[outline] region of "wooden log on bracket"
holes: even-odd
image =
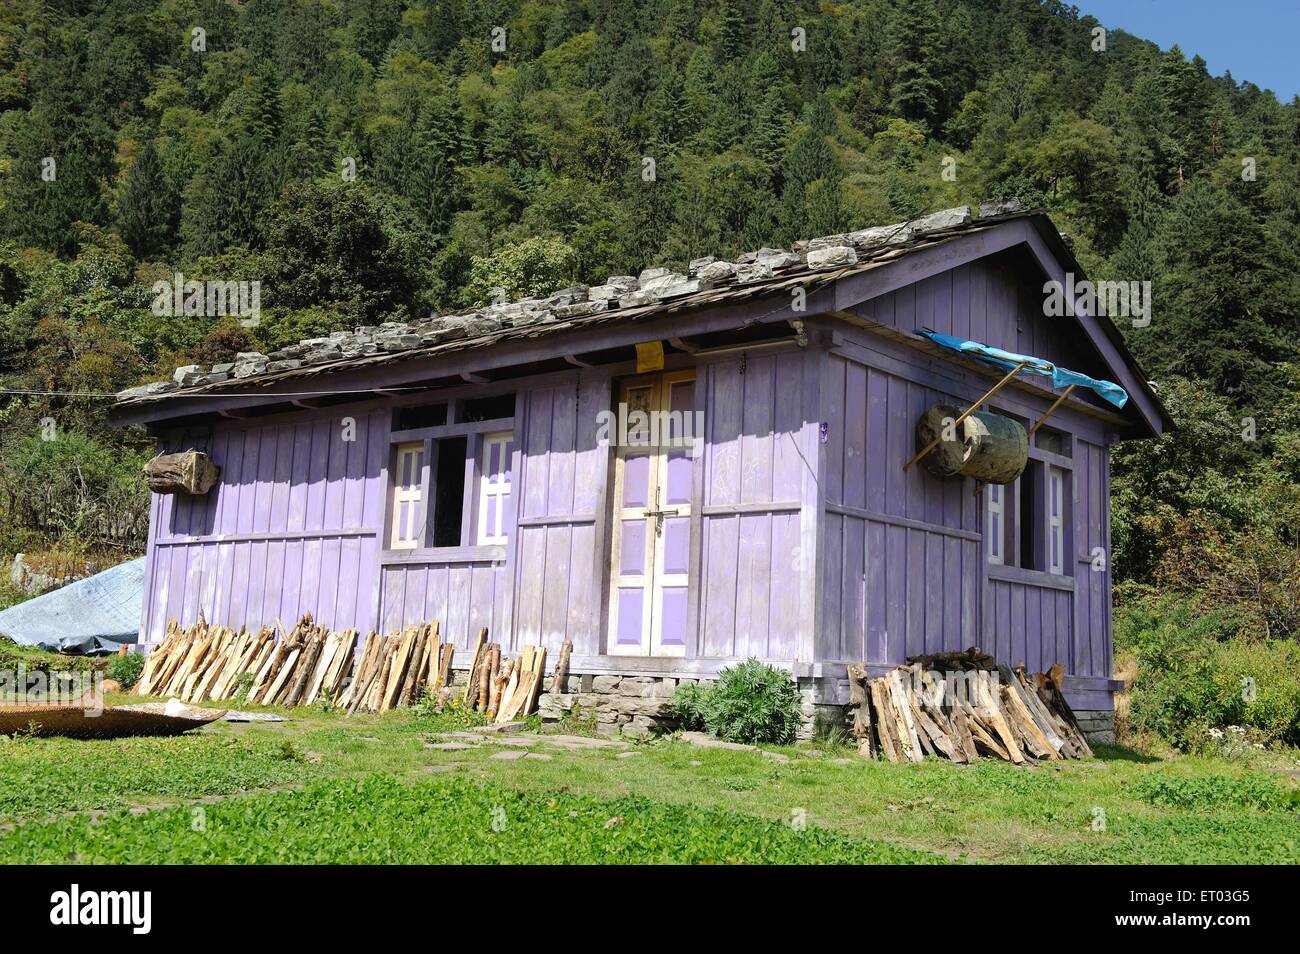
[[[191,449],[183,452],[157,455],[144,465],[144,475],[149,489],[156,493],[167,494],[206,495],[220,475],[220,467],[204,452]]]

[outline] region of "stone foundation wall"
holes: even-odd
[[[553,723],[569,718],[592,723],[597,731],[607,735],[640,738],[671,733],[681,728],[673,715],[672,698],[679,685],[707,680],[635,675],[609,675],[575,674],[568,676],[564,693],[550,692],[551,678],[548,673],[537,703],[542,722]],[[809,741],[822,734],[847,728],[852,718],[851,708],[840,701],[848,697],[847,679],[805,677],[797,680],[800,703],[800,723],[797,733],[797,741]],[[1115,741],[1114,712],[1097,710],[1075,712],[1081,727],[1090,742],[1111,744]],[[463,686],[467,675],[463,670],[453,671],[452,686]]]
[[[540,694],[538,706],[543,722],[557,722],[566,717],[593,722],[596,729],[604,734],[643,737],[673,732],[679,727],[672,713],[672,697],[679,685],[693,680],[644,676],[630,676],[582,674],[568,676],[564,693],[549,692],[550,678],[545,683],[548,690]]]
[[[1110,710],[1075,710],[1075,716],[1089,744],[1115,744],[1115,721],[1114,712]]]
[[[539,698],[539,711],[543,722],[557,722],[566,717],[592,721],[598,731],[606,734],[639,737],[671,733],[680,727],[673,715],[671,700],[679,685],[707,680],[631,675],[587,675],[569,675],[564,693],[543,692]],[[799,741],[811,740],[822,730],[844,725],[846,721],[846,707],[836,701],[836,687],[825,680],[807,678],[797,680],[800,703],[800,724],[797,736]]]
[[[797,741],[809,741],[821,735],[834,732],[847,726],[850,718],[849,707],[838,700],[848,697],[848,678],[839,679],[823,678],[799,678],[797,682],[801,702],[800,723],[797,735]]]

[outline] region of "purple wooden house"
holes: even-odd
[[[978,645],[1002,660],[1041,669],[1064,662],[1070,703],[1100,724],[1112,709],[1108,459],[1117,440],[1160,434],[1168,418],[1109,320],[1090,313],[1046,318],[1044,282],[1083,278],[1066,242],[1043,213],[955,209],[918,220],[746,254],[737,261],[696,260],[685,275],[658,269],[472,313],[335,334],[216,367],[179,369],[175,379],[123,392],[112,412],[117,423],[145,423],[164,449],[204,449],[222,468],[218,484],[206,495],[153,497],[141,641],[157,641],[170,617],[252,627],[311,613],[329,627],[388,630],[431,617],[462,647],[485,625],[506,651],[573,640],[572,670],[584,688],[702,678],[751,655],[790,669],[804,691],[807,712],[846,701],[845,663],[864,660],[881,670],[913,654]],[[968,407],[1002,374],[913,334],[921,327],[1040,357],[1122,385],[1131,397],[1122,411],[1080,389],[1069,395],[1032,438],[1027,469],[1015,483],[985,487],[903,466],[915,452],[917,419],[937,401]],[[989,409],[1031,425],[1059,398],[1046,379],[1020,377],[998,392]]]

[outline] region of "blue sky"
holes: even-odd
[[[1237,81],[1249,80],[1264,89],[1272,89],[1284,103],[1300,91],[1300,67],[1297,63],[1296,47],[1300,40],[1300,0],[1071,0],[1083,13],[1092,15],[1106,28],[1118,28],[1159,45],[1164,50],[1177,43],[1188,57],[1200,54],[1214,76],[1229,70]]]

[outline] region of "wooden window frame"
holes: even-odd
[[[1063,575],[1070,562],[1066,553],[1067,533],[1066,535],[1067,516],[1070,512],[1067,502],[1067,492],[1069,488],[1069,481],[1066,471],[1061,467],[1051,464],[1045,464],[1044,512],[1047,538],[1044,559],[1046,572],[1056,575]],[[1059,487],[1057,513],[1053,514],[1053,483],[1059,480]]]
[[[460,400],[448,401],[447,424],[389,432],[391,471],[388,482],[385,552],[390,559],[400,558],[406,560],[423,556],[434,562],[444,556],[462,560],[475,553],[485,560],[500,559],[503,543],[478,545],[480,463],[485,435],[515,431],[515,417],[467,422],[459,420]],[[430,515],[436,492],[436,479],[440,440],[451,437],[465,437],[464,488],[460,539],[457,545],[437,547],[432,545],[433,524]],[[418,501],[423,510],[422,529],[415,542],[394,545],[397,538],[394,531],[401,501],[397,488],[399,456],[396,447],[423,444],[424,456]],[[516,444],[508,463],[513,485],[519,449]],[[503,530],[508,517],[503,515]]]
[[[427,442],[417,441],[404,441],[393,444],[393,477],[390,483],[390,514],[388,524],[388,549],[402,551],[420,548],[427,533],[427,495],[429,462]],[[404,484],[400,482],[405,471],[405,462],[410,455],[414,455],[411,483]],[[409,527],[399,526],[403,511],[403,503],[410,505],[407,511]]]
[[[476,546],[502,546],[508,542],[508,521],[505,509],[513,488],[513,474],[511,464],[512,453],[506,453],[505,448],[514,448],[514,430],[505,430],[481,434],[479,440],[478,505],[476,540]],[[489,454],[493,446],[500,446],[503,450],[503,468],[504,480],[492,482],[489,470]],[[494,496],[497,501],[496,514],[497,522],[496,533],[490,533],[486,523],[489,510],[487,503]]]

